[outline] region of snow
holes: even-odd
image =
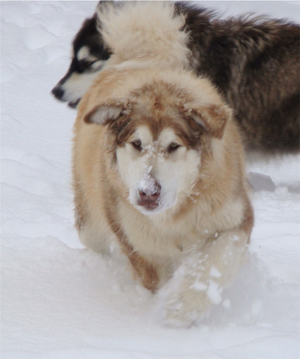
[[[149,194],[149,195],[153,194],[157,190],[157,186],[154,178],[150,175],[152,165],[147,170],[147,171],[139,182],[137,186],[139,190]]]
[[[249,250],[248,260],[231,286],[222,292],[223,303],[219,305],[218,288],[210,283],[211,294],[216,303],[198,325],[188,329],[169,329],[162,324],[155,311],[159,299],[133,281],[125,259],[117,255],[110,257],[95,253],[82,247],[74,227],[70,166],[72,130],[76,112],[53,99],[49,92],[66,71],[69,64],[70,43],[83,20],[93,14],[97,2],[23,2],[1,2],[1,108],[2,208],[1,289],[2,359],[9,359],[91,359],[95,358],[116,359],[180,359],[184,358],[225,359],[266,359],[299,358],[299,335],[300,183],[300,155],[249,163],[247,167],[248,177],[254,187],[252,197],[256,219]],[[222,10],[225,16],[243,13],[247,11],[287,18],[299,22],[300,2],[257,2],[204,2],[200,4]],[[219,271],[214,267],[213,274],[217,276]]]

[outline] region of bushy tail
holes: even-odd
[[[188,38],[188,34],[183,29],[185,22],[185,18],[183,14],[175,14],[174,4],[170,2],[115,2],[110,1],[106,2],[100,2],[97,8],[97,27],[105,43],[115,56],[115,62],[119,63],[135,59],[142,60],[151,60],[153,64],[160,63],[162,67],[189,68],[190,51],[187,46]]]

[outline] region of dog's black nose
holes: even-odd
[[[61,100],[61,98],[62,98],[64,94],[64,90],[63,90],[58,86],[57,86],[53,88],[51,92],[52,92],[52,93],[57,99]]]

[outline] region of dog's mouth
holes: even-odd
[[[65,90],[60,86],[62,85],[58,85],[54,87],[51,92],[55,97],[58,100],[64,102],[68,102],[68,106],[72,108],[76,108],[78,105],[81,99],[82,98],[78,98],[75,100],[68,101],[68,99],[65,99]]]
[[[159,206],[159,203],[155,201],[149,200],[139,200],[138,202],[138,206],[140,206],[145,210],[149,211],[153,211],[155,209]]]
[[[73,108],[77,108],[78,105],[81,99],[82,98],[78,98],[78,99],[74,101],[70,101],[68,104],[69,107]]]

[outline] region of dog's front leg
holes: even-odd
[[[132,267],[134,276],[142,283],[142,285],[153,293],[157,291],[159,283],[159,275],[156,267],[137,252],[133,250],[133,248],[128,242],[124,240],[123,236],[120,242],[123,251],[127,256]]]
[[[222,293],[223,289],[230,281],[235,274],[242,263],[249,236],[244,230],[234,230],[233,231],[215,234],[215,238],[211,239],[204,245],[195,245],[185,253],[185,257],[171,279],[159,292],[158,297],[160,301],[159,306],[162,307],[164,319],[167,324],[173,326],[188,326],[194,323],[205,311],[212,303],[217,304],[222,303]]]

